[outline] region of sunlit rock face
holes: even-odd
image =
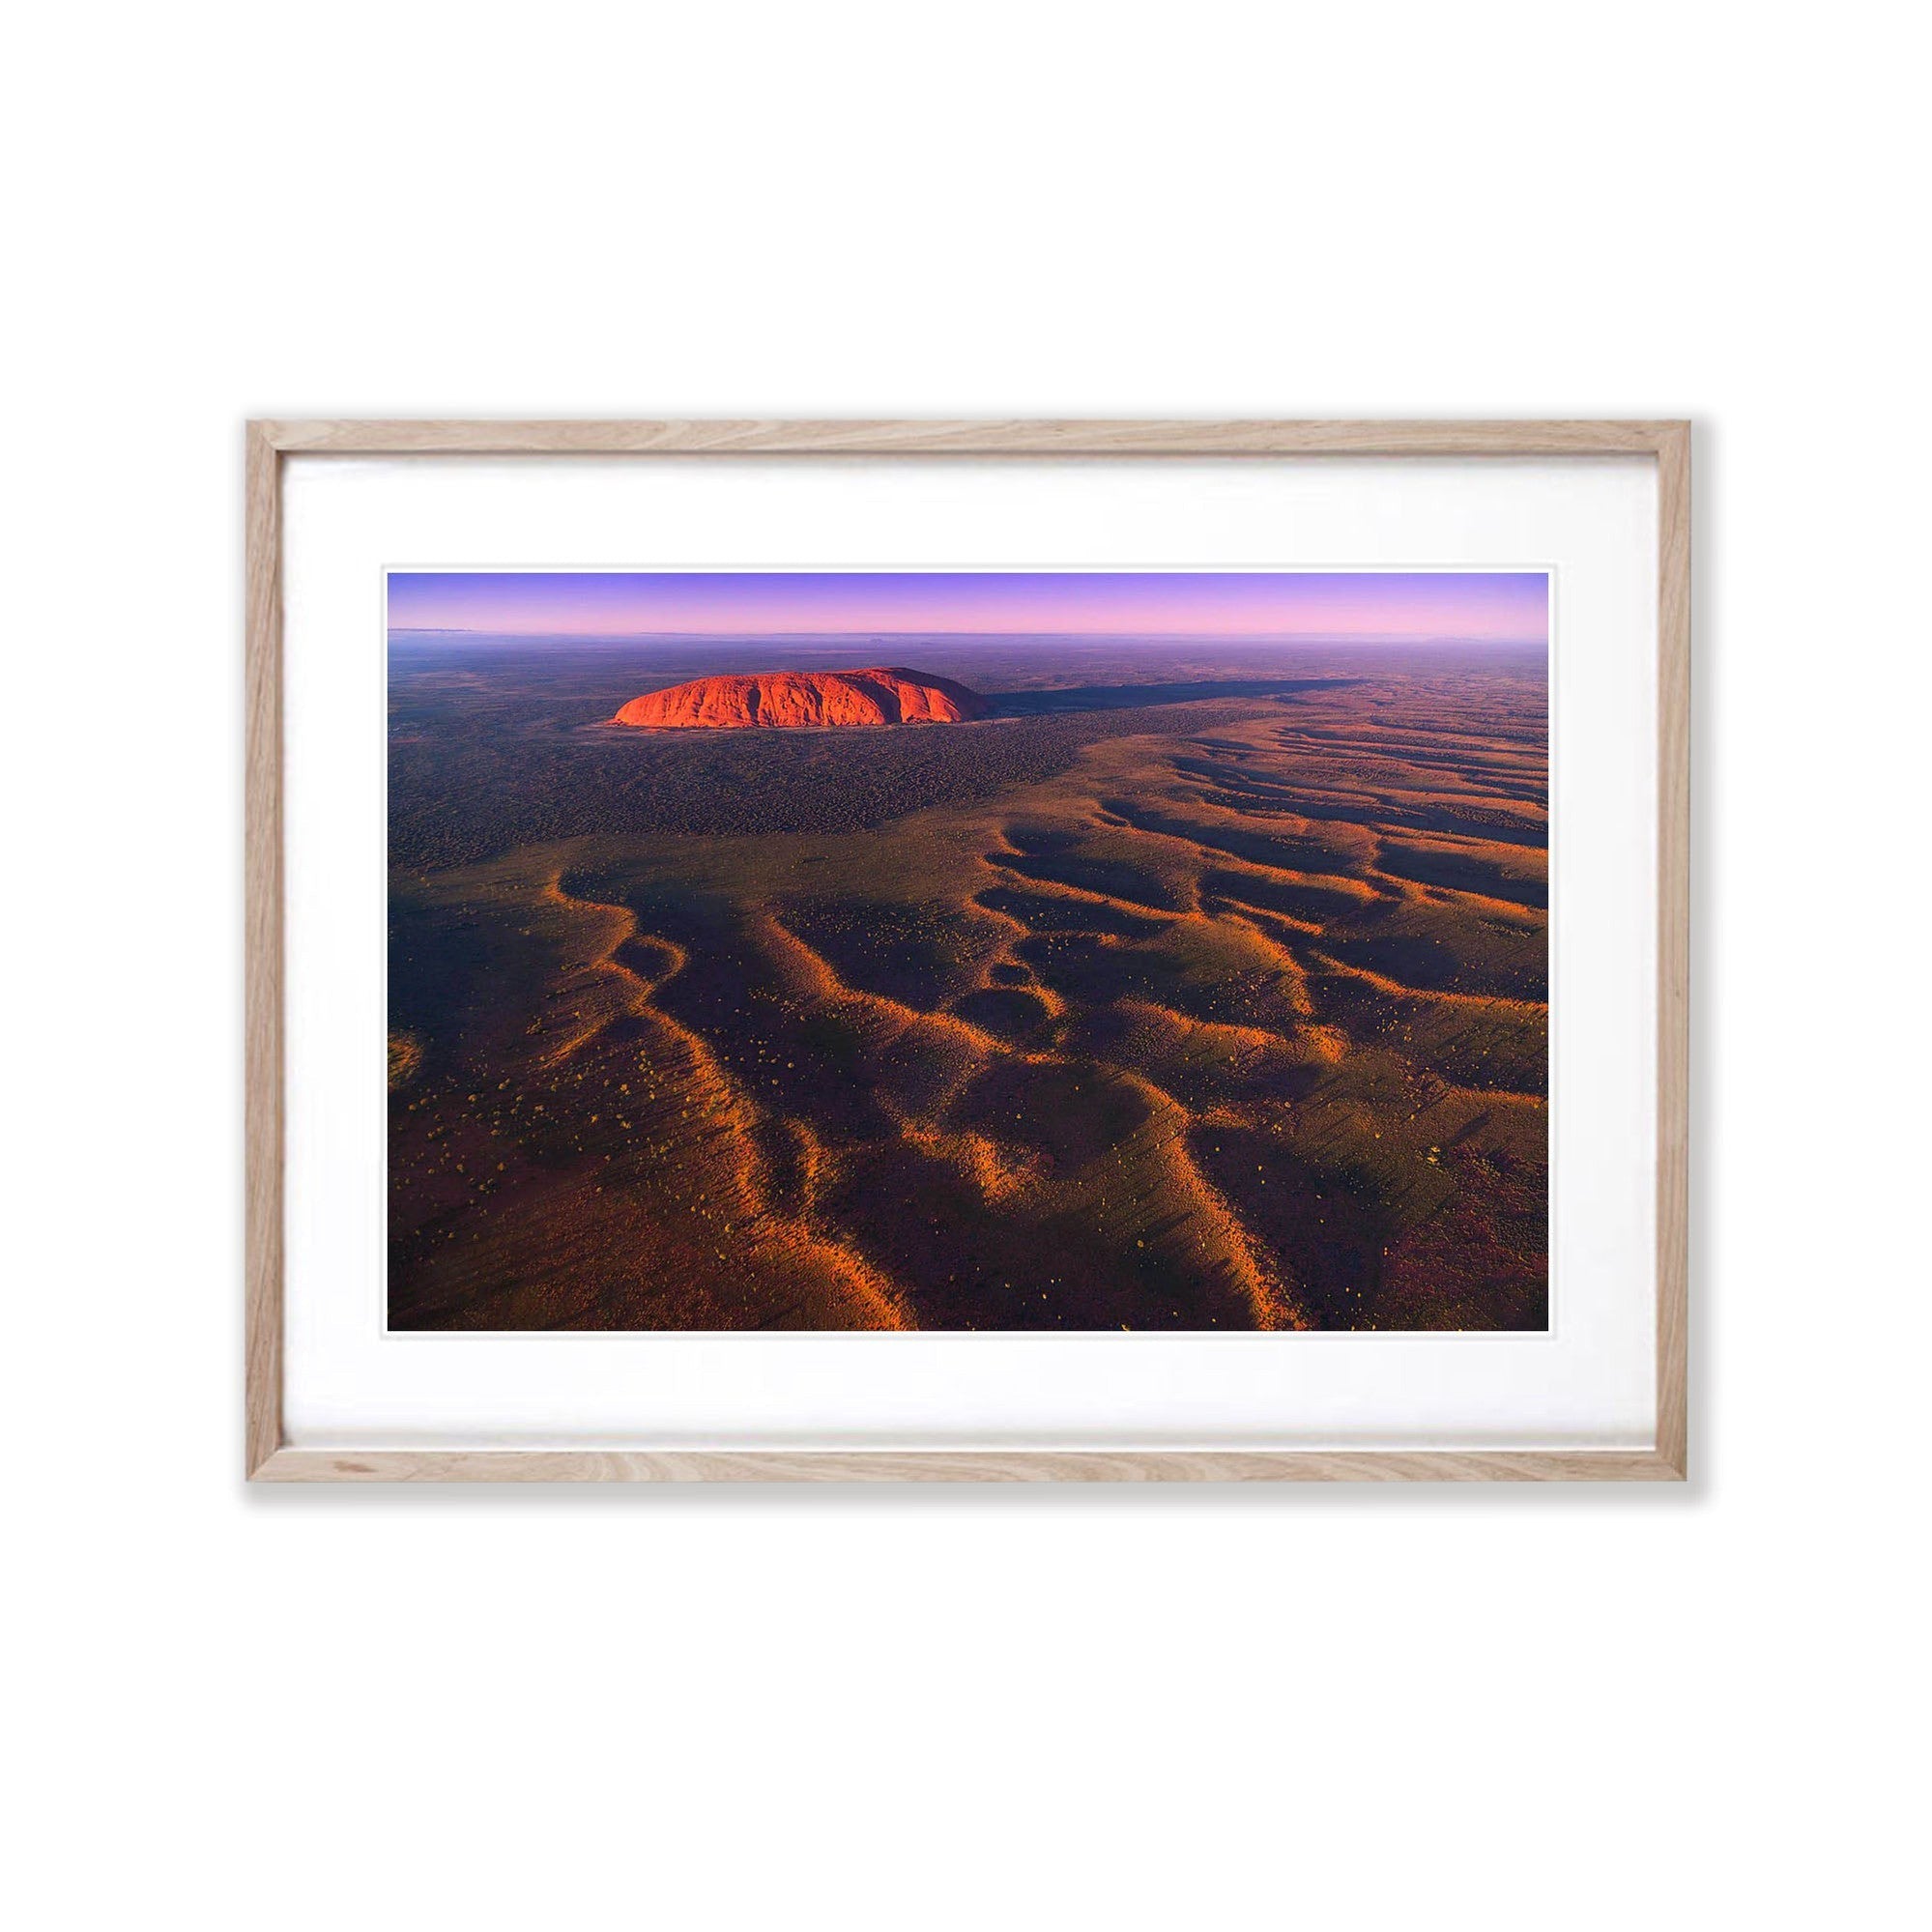
[[[847,671],[707,677],[634,699],[619,709],[612,722],[643,728],[718,729],[830,727],[958,722],[987,716],[990,706],[980,695],[955,681],[901,667],[879,667]]]

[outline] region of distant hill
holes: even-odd
[[[984,697],[955,681],[902,667],[875,667],[849,671],[790,672],[706,677],[631,700],[617,712],[612,722],[645,728],[717,729],[828,727],[956,722],[987,716],[990,707]]]

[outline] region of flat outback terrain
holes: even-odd
[[[1542,646],[1276,645],[1162,639],[892,637],[585,644],[396,638],[390,644],[390,1320],[393,1328],[1537,1329],[1546,1325],[1546,675]],[[892,665],[984,695],[991,715],[945,723],[789,730],[633,729],[612,720],[637,698],[704,677]]]

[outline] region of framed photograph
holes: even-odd
[[[1686,1475],[1689,434],[1685,422],[260,421],[247,426],[248,923],[246,1474],[258,1481],[1661,1480]]]

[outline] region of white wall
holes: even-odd
[[[34,1927],[1483,1926],[1877,1925],[1904,1918],[1925,1690],[1907,1560],[1920,1550],[1927,1267],[1903,1221],[1925,1174],[1925,742],[1923,124],[1904,9],[1514,6],[434,7],[37,9],[10,36],[9,575],[11,1194],[28,1251],[7,1292],[14,1715],[28,1786],[8,1878]],[[1683,1493],[244,1493],[239,1448],[239,420],[248,414],[1691,414],[1699,420],[1697,1482]]]

